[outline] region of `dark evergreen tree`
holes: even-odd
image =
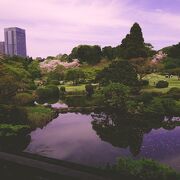
[[[109,60],[113,60],[115,58],[114,53],[115,55],[114,50],[115,49],[111,47],[111,46],[107,46],[103,48],[102,49],[102,53],[103,57],[108,59]]]
[[[121,54],[123,58],[128,59],[142,57],[147,57],[148,55],[147,49],[145,45],[143,36],[141,28],[138,23],[135,23],[132,27],[129,34],[122,40],[122,43],[120,47]]]
[[[97,74],[96,79],[97,81],[102,83],[103,84],[107,84],[112,82],[113,83],[120,83],[129,86],[138,86],[139,84],[137,75],[134,68],[133,67],[129,62],[130,61],[122,60],[114,60],[109,66],[109,67],[104,68],[102,71]]]

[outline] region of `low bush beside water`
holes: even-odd
[[[34,127],[41,127],[54,118],[55,114],[55,112],[51,109],[46,107],[40,106],[36,106],[34,107],[26,107],[28,121],[29,121],[31,126]]]
[[[16,136],[21,135],[25,135],[30,132],[30,126],[26,125],[18,125],[4,124],[0,124],[0,137]]]
[[[178,106],[178,101],[176,101],[170,98],[157,98],[159,97],[155,98],[144,108],[144,111],[148,118],[148,116],[151,116],[162,117],[167,115],[168,116],[176,115],[180,115],[179,112],[180,114],[180,106]]]
[[[122,175],[122,174],[130,177],[131,180],[173,180],[178,180],[180,179],[180,175],[177,173],[171,168],[165,165],[163,165],[155,161],[149,159],[145,159],[135,160],[128,158],[119,158],[117,164],[112,167],[107,168],[113,175],[118,177],[118,174]]]

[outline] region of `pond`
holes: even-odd
[[[120,123],[116,123],[101,114],[97,115],[93,113],[89,114],[73,113],[68,113],[64,114],[59,114],[59,116],[41,129],[37,129],[30,134],[32,140],[24,151],[28,152],[67,161],[94,166],[100,166],[115,163],[118,157],[131,157],[137,159],[144,157],[153,159],[163,163],[167,164],[180,171],[180,127],[175,127],[167,129],[158,126],[154,127],[143,125],[141,127],[134,125]]]

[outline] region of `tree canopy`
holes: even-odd
[[[130,62],[126,60],[115,60],[109,65],[110,66],[103,69],[103,70],[98,73],[96,77],[96,81],[97,81],[103,84],[108,84],[112,82],[115,83],[120,83],[131,87],[136,86],[139,84],[137,74],[134,68]]]
[[[127,34],[125,38],[122,40],[122,44],[120,46],[121,56],[126,59],[136,58],[141,57],[147,57],[148,55],[147,51],[147,47],[145,45],[143,35],[141,28],[138,23],[135,23],[132,27],[130,31],[130,34]]]
[[[72,81],[74,85],[76,85],[80,82],[79,81],[84,79],[85,78],[85,74],[84,73],[81,69],[77,68],[73,68],[75,69],[69,69],[66,74],[66,80],[68,81]]]
[[[96,46],[84,45],[80,45],[80,46],[73,48],[73,49],[70,55],[71,58],[75,58],[79,59],[81,63],[85,62],[89,64],[98,64],[96,63],[100,62],[102,54],[100,46],[94,45]]]

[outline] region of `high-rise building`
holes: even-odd
[[[3,55],[5,54],[5,43],[4,42],[0,42],[0,54]]]
[[[27,56],[26,51],[26,36],[25,31],[26,30],[22,29],[16,27],[12,27],[10,28],[6,28],[4,29],[5,41],[5,54],[10,55],[8,56],[13,56],[15,55],[23,57],[25,57]]]

